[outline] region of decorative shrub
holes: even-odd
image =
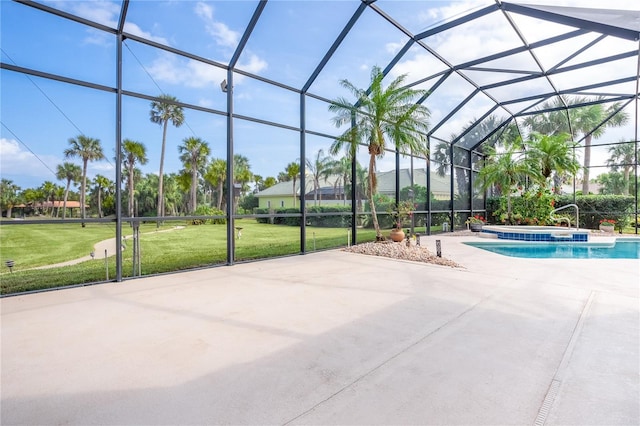
[[[195,216],[225,216],[225,212],[209,206],[202,205],[197,207],[195,212],[192,214]],[[188,221],[188,224],[196,225],[211,224],[226,224],[226,218],[222,218],[200,219],[192,219]]]

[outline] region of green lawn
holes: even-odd
[[[33,267],[53,264],[87,256],[96,242],[115,237],[115,224],[88,224],[84,229],[78,224],[54,224],[50,225],[27,225],[3,226],[0,233],[0,267],[2,271],[0,275],[1,292],[4,294],[69,285],[102,281],[107,280],[107,265],[111,281],[115,276],[115,256],[106,260],[97,253],[96,259],[75,265],[41,270],[26,270]],[[142,275],[153,274],[226,263],[226,225],[192,225],[179,229],[174,229],[176,225],[184,225],[184,222],[165,223],[161,230],[167,232],[157,232],[155,223],[141,225],[140,251]],[[279,225],[259,224],[253,219],[236,220],[236,226],[243,228],[241,239],[235,239],[236,248],[235,261],[240,261],[300,253],[300,228]],[[307,227],[306,252],[317,250],[346,246],[348,234],[345,228],[319,228]],[[123,277],[133,276],[133,246],[131,238],[126,238],[123,256]],[[358,242],[375,240],[375,231],[366,229],[358,231]],[[16,263],[11,274],[3,264],[8,259],[13,259]],[[131,227],[123,225],[123,236],[131,235]]]

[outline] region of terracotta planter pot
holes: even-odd
[[[400,242],[404,240],[405,236],[405,234],[402,229],[396,228],[391,230],[390,237],[394,242]]]

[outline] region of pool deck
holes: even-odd
[[[462,244],[477,235],[421,237],[422,244],[435,252],[435,239],[441,240],[443,255],[465,266],[459,269],[342,252],[338,250],[58,291],[1,299],[1,424],[104,424],[321,424],[558,425],[563,424],[640,425],[640,261],[620,259],[531,259],[509,258]]]

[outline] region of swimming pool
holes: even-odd
[[[640,259],[640,239],[634,238],[618,238],[612,242],[586,243],[580,243],[524,242],[520,243],[516,242],[464,242],[468,245],[499,254],[512,257],[531,258],[560,258],[565,259],[569,258],[578,259]]]

